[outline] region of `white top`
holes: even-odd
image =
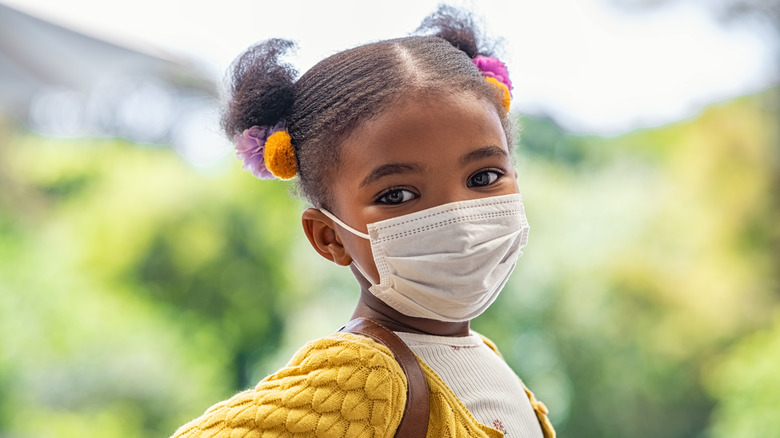
[[[479,422],[502,432],[508,437],[517,438],[543,438],[543,433],[529,399],[518,377],[500,356],[489,347],[479,335],[474,332],[465,337],[451,337],[395,332],[421,360],[431,367]]]

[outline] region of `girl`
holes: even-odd
[[[528,229],[511,159],[513,141],[508,116],[511,85],[504,64],[480,50],[471,18],[450,8],[443,7],[425,20],[415,36],[369,44],[329,56],[296,80],[296,73],[277,59],[292,43],[272,39],[249,49],[232,66],[232,95],[223,121],[227,134],[233,134],[245,167],[261,178],[297,178],[300,190],[314,207],[303,212],[303,228],[314,249],[328,260],[350,268],[361,288],[353,319],[342,331],[307,344],[290,360],[289,364],[254,387],[210,408],[203,416],[179,428],[175,437],[394,437],[555,437],[545,410],[496,352],[494,345],[469,329],[469,322],[492,303],[506,282],[526,242]]]

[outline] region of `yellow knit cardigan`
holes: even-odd
[[[406,399],[406,380],[402,370],[389,349],[369,338],[348,333],[337,333],[328,337],[310,342],[297,352],[285,367],[261,381],[255,388],[241,392],[229,399],[211,407],[200,417],[179,428],[173,438],[242,438],[275,437],[362,438],[366,437],[387,438],[393,437],[404,410]],[[478,423],[442,380],[425,364],[420,362],[429,384],[430,398],[430,417],[427,437],[503,437],[501,432]],[[546,438],[555,438],[555,433],[546,415],[547,409],[526,389]],[[486,341],[494,350],[495,346]]]

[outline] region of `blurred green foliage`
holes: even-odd
[[[557,133],[550,121],[526,119],[519,178],[532,228],[530,243],[514,274],[510,291],[505,291],[486,316],[475,322],[474,327],[495,338],[509,360],[548,405],[561,436],[592,437],[662,437],[780,436],[769,413],[777,412],[780,377],[762,371],[778,352],[757,352],[778,342],[776,329],[762,336],[761,348],[747,339],[778,324],[780,240],[780,183],[776,110],[768,106],[770,94],[739,99],[709,108],[693,120],[613,138],[579,137]],[[743,403],[739,410],[732,407],[736,399]],[[766,380],[759,382],[751,373],[758,373]],[[539,129],[543,140],[533,137]]]
[[[300,208],[279,183],[260,184],[240,172],[200,176],[168,149],[154,149],[113,141],[57,141],[25,135],[2,142],[3,188],[0,234],[2,261],[0,268],[0,333],[4,342],[0,358],[0,430],[20,436],[165,436],[179,423],[203,410],[207,404],[255,381],[253,371],[279,344],[284,327],[285,304],[294,301],[294,273],[285,266],[297,229],[289,224]]]
[[[281,182],[257,182],[230,158],[224,168],[201,172],[188,167],[173,151],[110,140],[55,140],[4,129],[0,142],[0,437],[144,437],[169,435],[175,428],[233,392],[250,385],[279,366],[307,339],[326,335],[348,319],[358,293],[347,272],[315,256],[298,225],[303,203],[287,194],[292,187]],[[780,360],[780,311],[778,304],[780,241],[777,113],[766,104],[769,93],[739,99],[710,108],[694,119],[614,138],[570,135],[543,119],[524,118],[518,161],[519,179],[532,229],[531,240],[505,292],[473,327],[495,340],[510,363],[548,405],[561,437],[779,437],[780,376],[773,368]]]

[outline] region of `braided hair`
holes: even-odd
[[[297,161],[299,190],[315,206],[328,208],[333,202],[327,178],[338,169],[341,143],[362,123],[382,113],[408,93],[417,92],[432,96],[466,92],[493,103],[503,125],[510,148],[513,143],[511,126],[501,102],[502,95],[498,89],[486,82],[471,60],[478,55],[491,56],[490,51],[480,51],[480,37],[471,17],[467,14],[447,6],[442,6],[424,20],[414,36],[371,43],[337,53],[319,62],[296,80],[297,72],[290,65],[280,62],[281,56],[295,46],[292,42],[279,39],[268,40],[251,47],[236,59],[231,68],[230,99],[224,113],[222,123],[226,134],[231,137],[254,125],[272,125],[284,120],[294,147]]]

